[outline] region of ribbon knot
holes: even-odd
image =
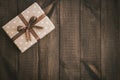
[[[31,41],[30,31],[31,33],[33,29],[33,28],[42,29],[43,29],[43,27],[35,25],[36,24],[38,19],[36,18],[38,17],[32,16],[29,21],[28,23],[27,21],[26,27],[22,26],[18,25],[20,26],[17,26],[17,31],[21,32],[25,32],[26,39],[27,41]]]

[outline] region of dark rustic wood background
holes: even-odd
[[[53,22],[57,28],[29,49],[23,54],[20,53],[20,52],[9,38],[2,29],[3,28],[0,28],[0,80],[96,80],[91,77],[85,67],[81,62],[83,60],[92,64],[95,65],[98,70],[105,76],[106,80],[120,80],[120,61],[119,63],[120,57],[120,22],[120,0],[61,0],[55,9],[53,14],[51,18],[52,22]],[[0,27],[1,27],[5,24],[14,17],[29,6],[35,1],[40,5],[44,2],[48,2],[51,0],[0,0]]]

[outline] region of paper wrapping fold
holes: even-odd
[[[37,23],[35,24],[42,27],[43,27],[43,29],[39,29],[33,28],[33,29],[39,37],[40,39],[42,38],[53,30],[55,27],[48,17],[47,16],[45,17],[40,21]],[[10,38],[13,38],[16,34],[20,33],[17,31],[17,26],[22,25],[20,26],[25,26],[25,25],[17,15],[15,18],[14,18],[5,25],[2,27],[6,33],[7,33]],[[33,35],[31,34],[30,33],[31,37],[31,41],[26,41],[25,33],[23,34],[14,41],[14,42],[21,52],[23,52],[27,50],[29,48],[34,44],[37,42],[37,41]],[[29,7],[21,13],[29,23],[29,19],[33,16],[39,17],[40,16],[45,13],[43,11],[39,6],[36,2],[34,3]]]

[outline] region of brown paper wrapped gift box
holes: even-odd
[[[5,29],[4,30],[8,35],[11,39],[13,39],[14,42],[21,52],[23,52],[27,50],[29,48],[34,44],[38,41],[37,40],[42,38],[53,30],[55,27],[48,17],[46,16],[44,12],[39,5],[36,2],[34,3],[29,7],[25,10],[19,15],[14,18],[1,28]],[[30,21],[30,20],[33,16],[37,18],[37,21],[35,23],[31,24]],[[23,31],[19,31],[17,30],[19,26],[24,29],[20,29]],[[30,38],[30,40],[27,40],[27,38]],[[22,14],[22,18],[21,16]],[[39,28],[40,26],[40,30]]]

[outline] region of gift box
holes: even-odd
[[[22,53],[32,46],[33,45],[40,39],[42,38],[53,30],[55,27],[48,17],[46,16],[44,12],[39,5],[36,2],[32,4],[32,5],[22,12],[17,16],[10,21],[5,25],[2,27],[3,29],[13,41],[15,44],[19,49]]]

